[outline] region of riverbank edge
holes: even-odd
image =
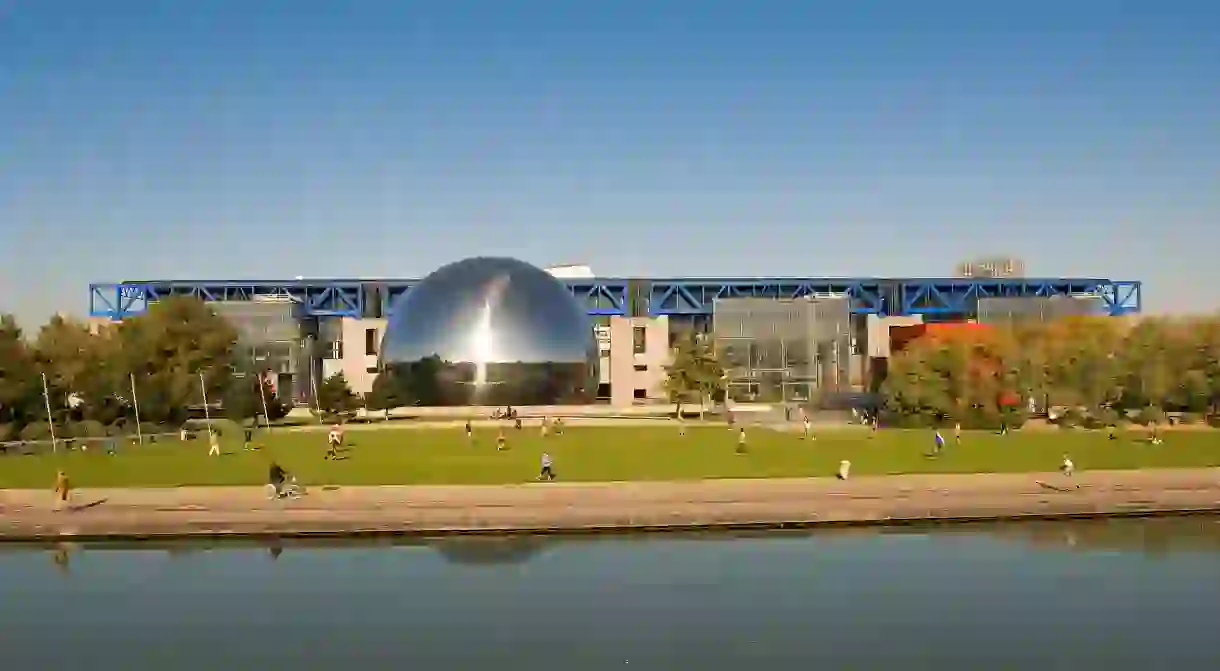
[[[1220,515],[1220,504],[1206,506],[1163,508],[1131,508],[1122,510],[939,516],[780,521],[597,525],[482,527],[379,527],[375,528],[345,527],[338,529],[302,529],[291,526],[251,525],[258,528],[195,529],[175,531],[103,531],[78,533],[65,531],[7,532],[0,534],[0,546],[63,543],[163,542],[172,541],[252,541],[277,539],[296,540],[363,540],[393,538],[438,539],[454,537],[494,537],[559,536],[572,537],[745,532],[916,527],[960,526],[984,523],[1007,523],[1115,519],[1142,519]]]
[[[831,479],[746,480],[634,483],[541,483],[511,486],[425,486],[348,488],[313,492],[298,500],[268,500],[262,488],[126,490],[98,490],[84,494],[70,510],[53,511],[48,494],[23,490],[0,490],[0,542],[94,541],[241,538],[352,538],[384,536],[423,537],[494,535],[572,535],[961,524],[965,523],[1211,514],[1220,514],[1220,469],[1183,469],[1171,471],[1096,471],[1069,479],[1052,473],[877,476],[844,482]]]

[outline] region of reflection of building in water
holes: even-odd
[[[449,562],[456,564],[487,565],[504,564],[522,564],[531,560],[545,549],[544,540],[531,537],[510,537],[508,538],[476,538],[440,541],[430,545]]]
[[[1173,551],[1202,550],[1213,552],[1220,550],[1220,520],[1206,516],[1173,518],[1086,520],[1051,522],[1035,522],[995,525],[989,529],[990,533],[1003,539],[1026,543],[1037,547],[1067,549],[1079,551],[1140,551],[1150,555],[1158,555]],[[967,531],[977,533],[980,528],[975,528]]]

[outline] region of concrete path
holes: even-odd
[[[336,535],[360,533],[416,533],[427,534],[520,531],[570,531],[794,525],[888,523],[926,520],[989,519],[1147,513],[1180,510],[1220,510],[1220,469],[1087,472],[1070,478],[1057,474],[912,475],[860,478],[845,482],[829,479],[717,480],[691,482],[579,483],[544,483],[508,486],[429,486],[317,488],[297,500],[269,500],[263,488],[203,488],[83,490],[75,492],[69,510],[54,510],[53,495],[48,491],[0,490],[0,539],[18,539],[76,537],[146,537],[166,535]]]

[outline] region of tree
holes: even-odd
[[[34,344],[34,356],[41,371],[47,374],[49,395],[58,420],[87,421],[108,425],[130,414],[132,406],[127,375],[115,357],[115,344],[109,333],[93,334],[86,325],[57,315],[41,328]]]
[[[15,432],[21,425],[34,420],[40,407],[41,388],[35,361],[25,341],[21,330],[12,316],[4,315],[0,317],[0,424],[10,428],[4,433]]]
[[[669,401],[675,404],[675,413],[680,416],[683,404],[698,399],[701,405],[701,413],[704,400],[715,396],[723,389],[725,371],[708,340],[691,331],[678,335],[674,343],[671,362],[664,366],[666,375],[662,384]]]
[[[393,373],[389,371],[384,371],[375,378],[371,389],[365,398],[365,406],[369,411],[380,410],[385,411],[385,418],[389,420],[389,410],[408,404],[408,400],[403,393],[401,386]]]
[[[317,406],[323,413],[334,414],[341,414],[353,411],[359,406],[359,399],[352,391],[343,373],[339,372],[326,378],[317,388]]]
[[[202,404],[205,388],[210,403],[220,400],[227,388],[232,374],[232,358],[238,335],[231,324],[217,315],[202,301],[193,297],[173,296],[151,304],[147,312],[122,322],[117,330],[118,354],[122,368],[136,375],[142,419],[155,422],[179,422],[185,419],[188,408]]]

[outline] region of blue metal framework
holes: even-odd
[[[1111,316],[1141,312],[1141,282],[1100,279],[1032,279],[796,278],[673,278],[638,280],[645,285],[648,315],[709,316],[716,299],[746,297],[793,299],[808,296],[842,295],[850,297],[856,314],[969,316],[975,312],[980,297],[1041,297],[1089,294],[1099,296]],[[207,301],[247,301],[265,297],[289,298],[299,305],[303,315],[315,317],[364,317],[389,314],[391,306],[418,281],[411,279],[309,279],[284,281],[137,281],[90,284],[90,316],[119,320],[144,311],[150,303],[172,295],[192,295]],[[627,279],[615,278],[563,279],[571,292],[586,305],[590,315],[631,315]]]

